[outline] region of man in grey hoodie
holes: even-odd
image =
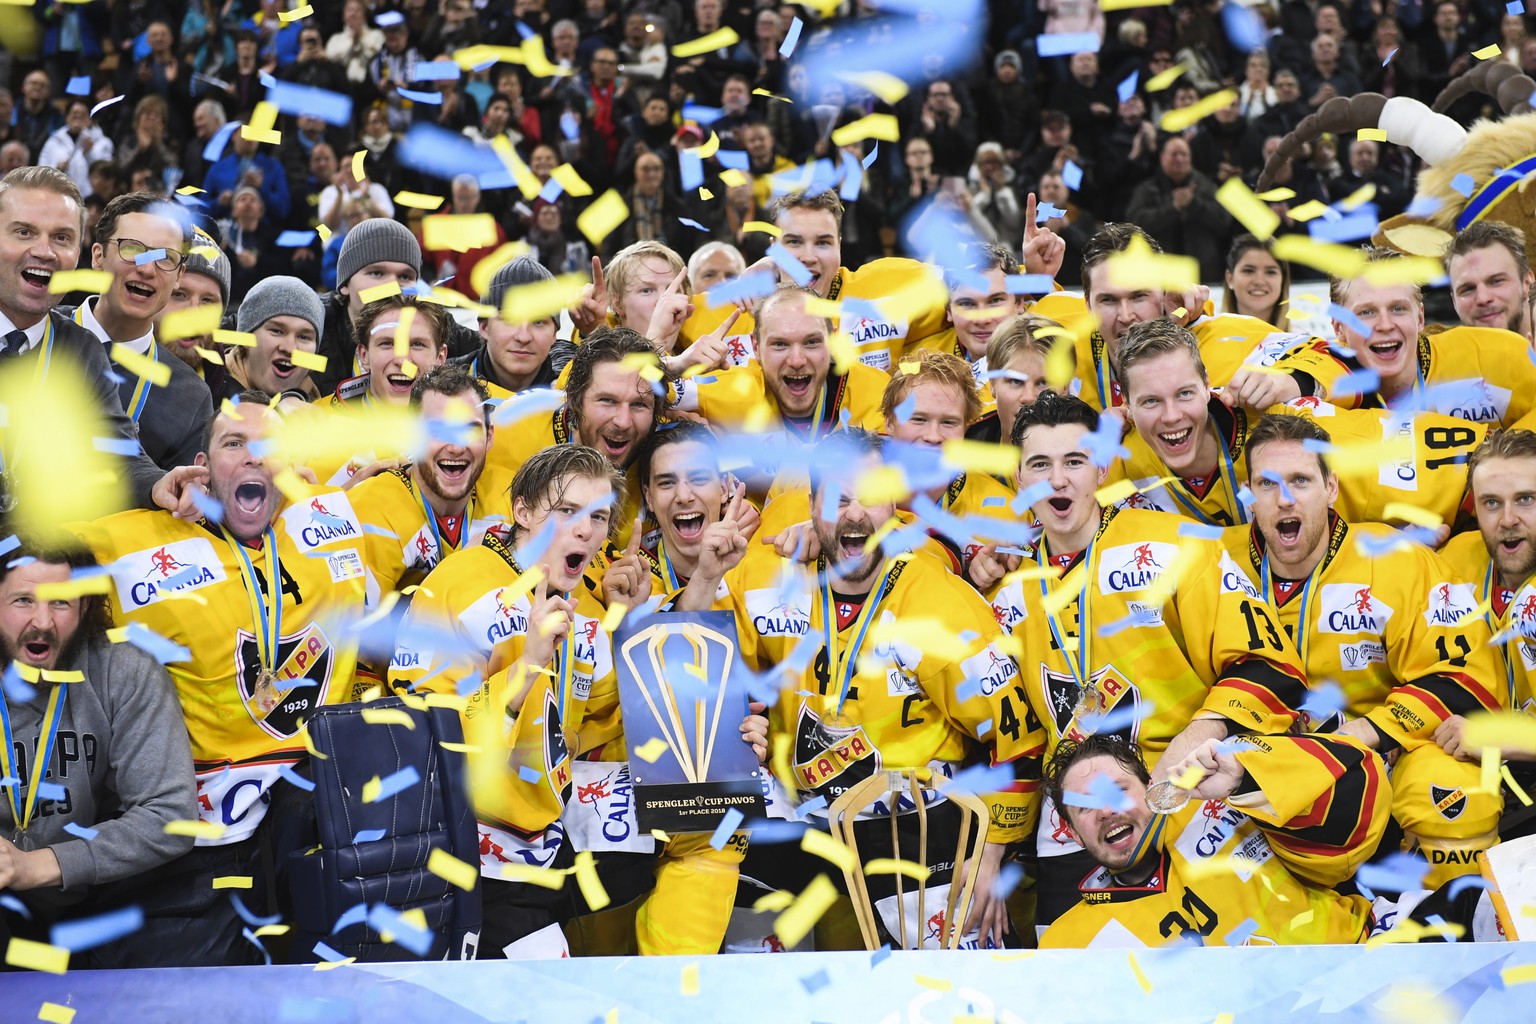
[[[0,933],[46,942],[53,924],[93,916],[131,904],[135,878],[189,851],[192,838],[165,833],[170,822],[197,818],[195,783],[185,725],[169,675],[156,659],[133,643],[108,641],[109,616],[104,595],[65,597],[45,589],[68,583],[73,572],[97,564],[84,544],[60,542],[57,547],[24,540],[0,556],[0,658],[7,667],[0,697],[4,736],[0,771],[11,783],[0,788],[0,887],[16,898],[0,906]],[[156,966],[156,944],[133,934],[73,958],[71,966]]]

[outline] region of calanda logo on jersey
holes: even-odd
[[[1375,597],[1367,583],[1325,584],[1319,596],[1318,630],[1325,633],[1340,634],[1371,633],[1379,636],[1383,634],[1394,610]]]
[[[268,709],[262,705],[274,695],[258,692],[258,678],[263,670],[257,637],[247,629],[238,630],[236,640],[236,684],[241,701],[253,721],[271,736],[281,739],[294,737],[315,708],[325,704],[335,656],[327,636],[317,623],[311,623],[302,631],[279,638],[277,658],[275,703]]]
[[[786,597],[779,587],[746,591],[745,604],[754,629],[760,636],[803,636],[808,632],[810,621],[810,599],[808,594],[797,592]]]
[[[994,645],[989,644],[986,648],[961,662],[960,669],[963,677],[968,681],[976,681],[983,696],[989,696],[1001,690],[1018,675],[1018,668],[1013,659],[999,651]]]
[[[1417,448],[1415,444],[1413,418],[1389,414],[1382,417],[1383,443],[1387,454],[1383,455],[1379,470],[1379,483],[1392,489],[1417,491]],[[1402,458],[1394,458],[1393,453],[1403,452]]]
[[[342,493],[328,493],[288,507],[282,514],[285,530],[301,551],[307,552],[341,539],[361,537],[362,531],[348,498]]]
[[[633,788],[628,762],[618,765],[601,777],[587,784],[578,784],[575,788],[576,803],[589,805],[601,822],[601,833],[607,841],[616,843],[628,839],[636,828],[633,805]]]
[[[1262,600],[1260,592],[1240,566],[1230,556],[1224,549],[1221,554],[1219,566],[1222,580],[1221,589],[1223,593],[1241,593],[1256,600]]]
[[[1511,393],[1508,389],[1495,386],[1482,377],[1449,382],[1440,386],[1445,400],[1436,403],[1438,411],[1450,416],[1475,422],[1501,423],[1508,410]]]
[[[502,586],[488,592],[470,606],[460,617],[465,624],[473,633],[484,636],[489,647],[514,637],[527,634],[529,605],[526,594],[518,593],[513,586]]]
[[[1176,559],[1179,550],[1175,545],[1163,542],[1148,541],[1134,544],[1117,546],[1104,551],[1099,560],[1099,586],[1102,593],[1120,593],[1143,589],[1151,585]]]
[[[1431,586],[1424,614],[1427,626],[1454,626],[1464,618],[1475,614],[1477,605],[1473,584],[1441,582]]]
[[[193,538],[131,553],[122,557],[112,568],[120,602],[127,609],[141,608],[165,599],[174,594],[195,590],[227,579],[226,575],[210,541],[203,538]]]

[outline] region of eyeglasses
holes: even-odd
[[[180,269],[186,261],[186,255],[180,251],[168,249],[154,249],[139,240],[125,238],[113,238],[108,240],[117,244],[120,258],[127,262],[138,264],[138,258],[152,251],[159,251],[165,254],[153,261],[157,268],[170,272]]]

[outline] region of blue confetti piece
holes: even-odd
[[[539,771],[527,765],[523,765],[519,767],[519,776],[522,781],[531,784],[536,784],[543,778],[543,774]]]
[[[1244,509],[1251,509],[1256,500],[1250,488],[1246,484],[1241,486],[1237,495],[1237,500]]]
[[[861,193],[863,182],[863,170],[857,157],[852,153],[844,150],[842,154],[843,172],[842,183],[839,189],[840,198],[846,203],[857,201]]]
[[[803,29],[802,20],[798,17],[794,17],[792,23],[779,47],[779,56],[788,59],[793,53],[800,39]]]
[[[1051,293],[1054,289],[1054,279],[1048,274],[1016,274],[1005,276],[1004,282],[1007,293],[1011,295],[1042,295]],[[1000,374],[1007,371],[996,371]]]
[[[339,127],[350,127],[353,113],[353,99],[348,95],[280,80],[269,83],[266,100],[284,114],[316,117],[328,124]]]
[[[37,690],[21,678],[14,662],[5,668],[4,675],[0,677],[0,685],[3,689],[7,700],[23,703],[32,700]]]
[[[385,28],[406,22],[405,15],[399,11],[385,11],[378,14],[375,19],[375,25],[380,28]]]
[[[1063,805],[1075,807],[1107,809],[1123,812],[1131,810],[1134,805],[1129,796],[1105,774],[1097,772],[1089,782],[1089,792],[1065,791],[1063,795]]]
[[[1347,706],[1347,698],[1342,689],[1333,681],[1323,681],[1312,686],[1307,697],[1297,709],[1307,713],[1314,721],[1324,721],[1343,711]]]
[[[1222,527],[1193,522],[1185,522],[1180,524],[1177,532],[1179,537],[1213,540],[1219,540],[1224,532]]]
[[[915,389],[903,401],[896,406],[893,412],[896,421],[900,423],[908,423],[915,409],[916,399]]]
[[[421,782],[420,773],[414,765],[407,765],[392,774],[381,779],[379,792],[375,796],[372,802],[376,803],[381,802]]]
[[[290,784],[305,792],[313,792],[317,784],[312,780],[306,778],[299,774],[290,765],[282,765],[279,769],[279,776]]]
[[[91,92],[91,78],[88,74],[84,76],[74,76],[70,78],[65,90],[66,95],[88,97]]]
[[[143,927],[144,917],[142,909],[137,906],[130,906],[113,912],[79,920],[62,922],[53,926],[50,932],[50,944],[76,952],[92,949],[132,934]]]
[[[344,911],[338,918],[335,925],[331,930],[332,935],[345,929],[363,923],[368,920],[368,909],[366,904],[360,903]]]
[[[1101,414],[1096,430],[1084,437],[1083,443],[1094,465],[1101,468],[1106,468],[1118,458],[1129,458],[1129,450],[1121,444],[1122,424],[1117,418]]]
[[[973,261],[974,247],[981,241],[970,221],[957,211],[938,205],[931,199],[918,206],[904,223],[902,234],[907,246],[907,251],[934,264],[948,274],[963,273]]]
[[[892,952],[892,948],[889,944],[885,944],[879,949],[871,953],[870,966],[872,968],[888,958],[889,958]]]
[[[1139,82],[1139,72],[1134,71],[1117,85],[1118,98],[1121,103],[1127,102],[1135,95]]]
[[[129,458],[134,458],[141,452],[140,442],[135,438],[103,437],[93,437],[93,445],[96,450],[109,454]]]
[[[1441,930],[1440,933],[1447,943],[1454,943],[1458,940],[1451,932],[1446,922],[1442,916],[1436,914],[1426,916],[1426,923],[1434,926]],[[1510,6],[1515,7],[1520,6],[1517,4],[1511,4]]]
[[[814,994],[831,983],[825,968],[800,979],[800,983],[808,994]]]
[[[1080,726],[1089,734],[1113,734],[1124,730],[1155,713],[1156,707],[1152,702],[1139,702],[1126,707],[1116,707],[1100,715],[1088,715],[1079,719]],[[1129,618],[1133,619],[1142,618],[1142,624],[1152,625],[1157,619],[1156,613],[1151,611],[1140,611],[1132,614]]]
[[[461,76],[461,68],[452,60],[442,61],[420,62],[414,65],[412,72],[412,81],[457,81]]]
[[[67,833],[88,842],[94,839],[99,835],[99,831],[73,822],[68,822],[63,826],[63,830]]]
[[[1080,32],[1078,33],[1054,33],[1040,36],[1037,40],[1037,52],[1040,57],[1045,58],[1073,55],[1082,52],[1099,52],[1101,45],[1101,41],[1095,32]]]
[[[475,175],[483,188],[493,187],[492,182],[511,183],[510,174],[490,147],[477,145],[462,134],[428,123],[414,124],[397,146],[397,160],[400,166],[447,180],[461,174]]]
[[[1022,866],[1016,862],[1010,861],[1002,865],[992,883],[991,893],[994,899],[1005,900],[1017,887],[1023,881],[1024,873]]]
[[[679,222],[686,226],[698,231],[705,232],[710,231],[707,227],[694,220],[688,218],[678,217]]]
[[[1311,438],[1302,439],[1303,449],[1307,452],[1326,456],[1337,453],[1340,449],[1330,442]]]
[[[1447,892],[1448,899],[1453,901],[1458,897],[1459,893],[1469,887],[1487,890],[1492,890],[1492,885],[1487,879],[1477,875],[1462,875],[1452,881]]]
[[[739,170],[745,172],[750,171],[750,156],[745,150],[725,149],[719,149],[715,156],[716,161],[724,168]]]
[[[379,841],[385,837],[388,832],[384,829],[368,829],[357,832],[353,838],[352,845],[358,845]]]
[[[156,248],[140,254],[133,259],[136,266],[143,266],[157,261],[166,258],[166,250],[163,248]]]
[[[724,116],[724,112],[721,108],[688,102],[683,105],[680,116],[683,122],[693,122],[702,127],[707,127]]]
[[[396,944],[419,956],[426,956],[432,943],[433,933],[427,929],[419,928],[404,918],[400,912],[382,903],[373,906],[368,913],[367,922],[376,931],[389,933]]]
[[[1342,396],[1348,396],[1367,395],[1376,393],[1380,387],[1380,375],[1376,370],[1363,369],[1348,374],[1337,381],[1333,389],[1335,395]]]
[[[983,500],[982,508],[1001,508],[1008,504],[1009,499],[995,496],[993,497],[988,497]]]
[[[1055,489],[1048,480],[1041,480],[1020,490],[1011,503],[1012,510],[1018,514],[1022,514],[1036,503],[1049,497]]]
[[[1347,327],[1353,332],[1363,338],[1368,338],[1372,332],[1371,328],[1367,325],[1352,311],[1336,303],[1331,303],[1328,308],[1328,314],[1329,318]]]
[[[1464,173],[1459,173],[1451,181],[1451,188],[1459,194],[1465,197],[1470,197],[1475,189],[1476,183],[1474,179],[1468,174]]]
[[[275,239],[275,244],[281,248],[297,248],[307,246],[317,238],[317,232],[300,230],[285,230]]]
[[[1429,868],[1428,862],[1421,856],[1403,852],[1395,852],[1383,858],[1379,862],[1362,865],[1357,873],[1356,881],[1363,888],[1368,887],[1374,891],[1401,893],[1421,890]]]
[[[555,202],[564,192],[564,188],[560,181],[552,176],[544,185],[540,191],[537,198],[546,202],[551,203]]]
[[[1233,947],[1244,945],[1248,939],[1258,932],[1260,926],[1251,918],[1247,918],[1224,936],[1222,940],[1224,945]]]
[[[62,801],[67,799],[67,790],[63,785],[53,782],[43,781],[38,784],[37,791],[40,799],[50,801]]]
[[[217,162],[221,157],[229,138],[241,127],[242,121],[231,121],[222,126],[212,137],[204,148],[202,155],[203,159],[210,163]]]
[[[31,920],[32,915],[29,908],[17,898],[7,893],[0,892],[0,906],[20,915],[27,920]]]
[[[1261,478],[1279,487],[1282,498],[1286,503],[1294,503],[1294,496],[1289,490],[1283,479],[1278,472],[1271,470],[1265,470],[1260,473]]]
[[[1053,218],[1061,218],[1066,216],[1067,212],[1065,209],[1059,208],[1048,202],[1037,202],[1037,215],[1036,219],[1037,225],[1042,224]]]
[[[975,734],[978,740],[984,740],[992,732],[994,724],[993,719],[986,719],[977,723]]]
[[[442,93],[396,88],[396,95],[406,100],[424,105],[442,105]]]
[[[1265,25],[1256,12],[1240,3],[1229,2],[1222,5],[1221,16],[1224,31],[1234,48],[1234,52],[1247,53],[1266,49],[1268,33]]]
[[[1525,13],[1525,5],[1522,0],[1511,0],[1506,6],[1507,15],[1520,16]]]
[[[808,286],[813,278],[812,273],[792,254],[779,242],[775,241],[768,247],[766,254],[782,272],[802,288]]]
[[[10,553],[20,547],[20,539],[14,534],[0,541],[0,556]]]
[[[581,124],[576,115],[570,110],[566,110],[559,119],[559,125],[562,133],[567,141],[577,141],[580,136]]]
[[[679,151],[680,180],[684,192],[693,193],[703,185],[704,177],[702,159],[699,154],[696,147]]]
[[[1015,780],[1014,771],[1010,764],[991,766],[979,764],[964,769],[957,773],[944,790],[976,794],[984,794],[1002,791],[1013,784]]]
[[[311,951],[323,961],[332,963],[339,962],[349,959],[322,941],[317,941]]]
[[[132,622],[125,629],[125,641],[147,653],[162,665],[184,662],[190,660],[190,650],[159,634],[138,622]]]
[[[777,286],[774,276],[770,273],[762,271],[754,271],[730,281],[723,282],[705,292],[706,305],[711,308],[734,303],[740,300],[760,298],[772,293]]]
[[[877,139],[873,145],[871,151],[865,155],[862,161],[862,165],[866,170],[874,163],[878,156],[879,150],[879,143]]]
[[[745,817],[738,808],[728,808],[713,833],[710,842],[710,846],[717,851],[722,849],[731,838]]]
[[[1393,48],[1382,62],[1382,67],[1386,67],[1393,59],[1398,51],[1398,48]]]
[[[1405,210],[1406,215],[1417,218],[1428,218],[1438,211],[1443,205],[1441,201],[1431,196],[1416,196]]]
[[[1061,174],[1063,183],[1071,190],[1076,191],[1080,189],[1083,178],[1083,169],[1073,161],[1068,159],[1063,167]]]
[[[1310,237],[1316,240],[1343,243],[1352,242],[1371,237],[1379,225],[1379,220],[1374,210],[1366,210],[1361,208],[1335,220],[1324,218],[1317,218],[1309,222],[1308,229]]]

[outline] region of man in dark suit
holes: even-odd
[[[0,363],[13,358],[73,362],[87,383],[111,434],[137,448],[137,455],[123,457],[122,469],[134,503],[142,507],[171,509],[183,518],[201,518],[194,499],[207,477],[207,470],[190,465],[165,473],[139,449],[136,426],[123,410],[103,345],[93,334],[53,309],[57,297],[49,291],[53,273],[76,268],[83,240],[84,212],[79,191],[66,174],[54,168],[27,166],[8,173],[0,182]],[[29,436],[24,425],[12,424],[2,450],[13,459],[18,449],[33,447],[45,458],[48,438]]]

